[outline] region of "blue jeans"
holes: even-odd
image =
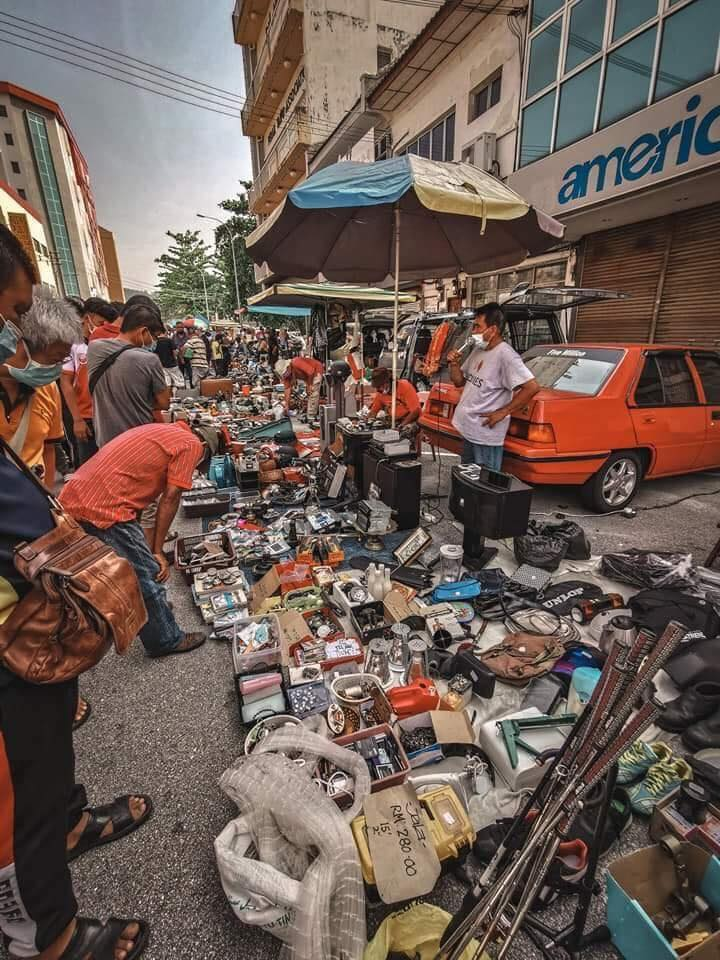
[[[135,570],[148,614],[148,621],[140,631],[139,636],[149,656],[157,656],[168,652],[178,645],[184,637],[167,602],[165,587],[154,579],[160,569],[151,552],[139,523],[135,521],[119,522],[104,530],[86,522],[81,523],[85,530],[113,548],[117,554],[128,560]]]
[[[503,446],[493,446],[475,443],[465,439],[463,445],[461,456],[461,463],[466,464],[475,464],[488,467],[490,470],[501,471],[504,448]]]

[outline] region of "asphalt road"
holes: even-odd
[[[156,809],[150,822],[130,837],[91,853],[72,864],[72,871],[81,914],[88,916],[140,916],[152,923],[152,941],[145,955],[150,960],[208,960],[241,957],[245,960],[269,960],[279,955],[278,941],[239,924],[229,908],[218,880],[212,842],[236,810],[218,789],[218,778],[240,753],[242,741],[232,683],[231,659],[227,646],[210,642],[190,655],[150,661],[137,643],[126,658],[110,656],[80,683],[83,694],[92,702],[93,716],[76,736],[77,770],[93,802],[102,802],[124,792],[139,792],[151,795]],[[720,476],[700,475],[645,484],[634,505],[643,509],[633,521],[615,517],[582,519],[596,553],[632,546],[693,552],[696,559],[704,557],[717,536],[719,495],[699,496],[720,490]],[[584,513],[573,490],[558,488],[536,491],[533,508],[540,513]],[[178,621],[188,630],[201,625],[185,582],[173,571],[169,589]],[[459,905],[463,889],[454,881],[442,880],[431,899],[451,911]],[[647,843],[647,827],[637,821],[613,856]],[[460,542],[460,533],[445,520],[433,530],[437,542]],[[438,468],[429,460],[424,471],[424,488],[427,493],[437,490]],[[518,943],[511,955],[515,960],[538,955],[527,943]],[[584,955],[595,960],[617,956],[611,947],[591,949]],[[178,521],[180,534],[197,532],[200,521]],[[553,924],[562,910],[555,907],[545,913]],[[443,475],[453,461],[445,458],[441,462]],[[440,489],[447,491],[446,477],[440,476]],[[371,928],[380,916],[372,911]],[[602,902],[597,903],[596,914],[602,916]]]

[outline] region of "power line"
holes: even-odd
[[[176,78],[188,81],[193,84],[203,86],[220,94],[225,94],[235,99],[242,100],[242,96],[215,86],[198,81],[175,72],[121,52],[64,32],[35,21],[2,11],[0,14],[11,19],[47,30],[69,39],[78,41],[85,48],[91,46],[110,54],[115,54],[123,59],[136,62],[155,71],[160,71]]]
[[[0,43],[25,50],[75,67],[116,81],[149,93],[154,93],[159,96],[210,112],[236,119],[240,118],[239,114],[228,113],[217,109],[167,94],[157,90],[153,90],[140,84],[104,72],[65,58],[15,42],[0,36]]]

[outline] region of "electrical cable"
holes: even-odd
[[[544,512],[532,512],[531,516],[548,517],[559,519],[594,519],[598,520],[618,514],[623,514],[630,518],[634,517],[637,513],[663,509],[674,506],[691,499],[709,496],[717,496],[720,492],[720,488],[710,491],[694,492],[667,502],[643,507],[625,507],[615,510],[602,513],[582,514],[568,513],[564,511]]]

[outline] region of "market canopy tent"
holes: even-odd
[[[310,278],[321,274],[332,281],[379,283],[389,276],[394,278],[393,417],[394,425],[397,363],[397,335],[400,281],[489,271],[518,264],[527,257],[544,252],[563,238],[564,225],[533,207],[511,189],[486,172],[466,163],[441,162],[408,155],[374,163],[341,162],[322,170],[291,191],[279,208],[247,238],[246,248],[257,264],[267,263],[274,273]]]
[[[259,307],[300,307],[311,308],[320,302],[348,302],[361,308],[379,307],[393,304],[395,299],[393,291],[372,287],[365,287],[327,283],[283,283],[274,285],[248,299],[249,310],[255,310]],[[399,303],[412,303],[418,299],[415,294],[400,294]]]

